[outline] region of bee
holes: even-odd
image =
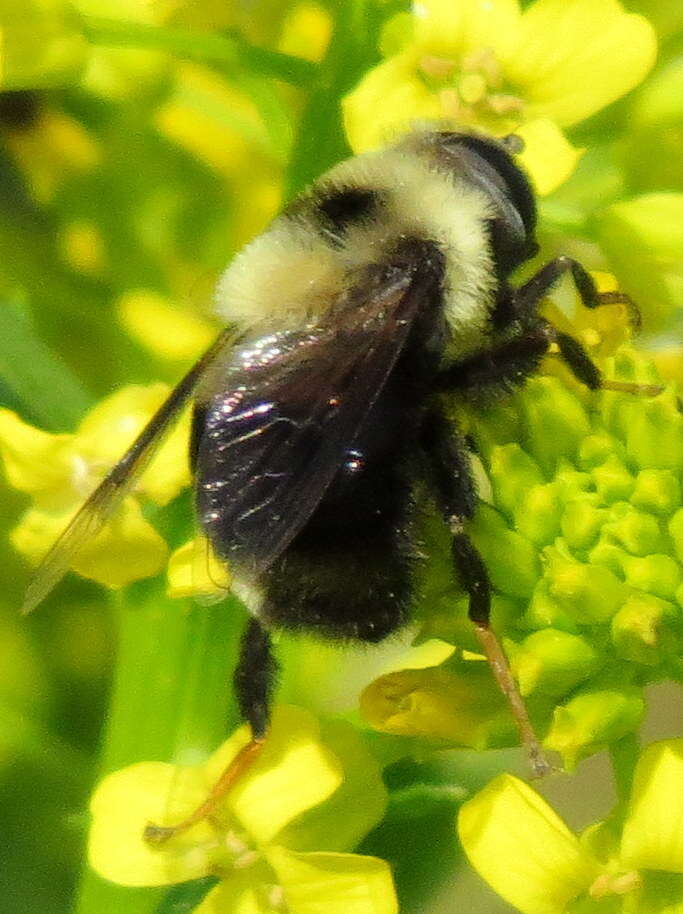
[[[301,631],[340,641],[374,643],[389,637],[409,620],[419,558],[415,537],[420,492],[426,490],[449,528],[453,569],[469,597],[469,615],[501,687],[508,698],[536,769],[546,765],[500,645],[489,627],[491,585],[485,564],[466,531],[478,502],[465,439],[446,411],[446,399],[513,390],[533,374],[552,345],[577,379],[590,389],[623,384],[607,383],[580,344],[539,315],[539,303],[564,274],[570,274],[586,307],[624,299],[619,293],[599,294],[588,272],[570,257],[552,259],[520,286],[511,284],[512,273],[537,253],[535,199],[529,179],[514,160],[515,138],[500,141],[473,133],[431,129],[410,133],[388,147],[354,157],[332,168],[291,204],[233,260],[219,282],[215,305],[227,329],[182,380],[124,456],[94,492],[43,561],[26,595],[26,611],[38,604],[66,572],[77,549],[103,526],[134,484],[165,433],[189,400],[195,409],[190,448],[198,519],[217,556],[231,567],[234,591],[250,611],[234,679],[238,707],[253,736],[200,808],[176,827],[148,827],[147,838],[159,841],[203,817],[257,754],[266,734],[277,667],[270,636],[273,630]]]

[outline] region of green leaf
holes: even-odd
[[[0,351],[0,380],[18,402],[25,417],[48,429],[73,427],[92,403],[92,398],[66,365],[38,336],[26,315],[19,306],[12,302],[4,301],[0,305],[0,338],[4,342]]]

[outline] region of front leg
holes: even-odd
[[[586,269],[578,261],[566,256],[559,256],[541,267],[535,275],[517,289],[505,289],[492,316],[493,324],[499,330],[515,322],[527,325],[536,319],[539,304],[542,300],[566,273],[570,273],[584,306],[591,309],[607,304],[623,304],[627,308],[632,326],[636,330],[640,329],[641,320],[638,308],[629,296],[621,292],[599,292],[593,279]]]
[[[439,507],[450,529],[452,559],[459,578],[469,597],[468,615],[474,625],[476,634],[498,684],[509,704],[523,743],[527,750],[535,775],[547,774],[551,767],[545,758],[527,712],[526,706],[512,675],[509,665],[497,636],[490,627],[491,585],[486,565],[465,529],[465,521],[473,516],[476,505],[476,495],[464,442],[439,409],[435,409],[427,416],[422,430],[421,443],[429,465],[432,485]]]
[[[662,392],[662,386],[604,379],[600,370],[593,362],[583,346],[571,336],[558,330],[548,322],[537,318],[534,324],[522,334],[487,350],[483,350],[444,370],[436,378],[436,389],[446,392],[483,393],[494,391],[510,391],[522,385],[529,376],[537,372],[543,357],[554,343],[559,355],[577,379],[591,390],[600,389],[655,396]]]

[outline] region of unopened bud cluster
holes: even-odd
[[[637,729],[643,713],[642,687],[649,682],[683,674],[683,508],[681,504],[681,471],[683,467],[683,417],[675,391],[669,386],[656,396],[610,392],[590,394],[551,375],[532,378],[522,391],[503,404],[475,414],[470,427],[491,486],[469,531],[484,558],[494,587],[493,624],[503,640],[514,674],[547,748],[560,752],[566,766]],[[424,588],[422,637],[440,637],[465,650],[477,650],[467,618],[467,598],[451,589],[447,559],[437,559]],[[469,694],[457,704],[478,719],[464,739],[454,713],[450,729],[442,720],[433,735],[452,734],[452,741],[481,746],[505,742],[499,718],[491,713],[489,694],[480,702],[480,686],[467,670],[474,665],[458,655],[446,665],[449,673]],[[661,382],[648,361],[624,347],[604,367],[605,377],[651,385]],[[431,670],[424,670],[420,689],[401,695],[403,722],[399,732],[419,734],[407,721],[429,704]],[[365,698],[366,710],[371,707],[372,686]],[[377,725],[377,712],[368,717]]]

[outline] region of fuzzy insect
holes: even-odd
[[[253,736],[200,809],[178,826],[148,828],[149,840],[161,840],[204,817],[258,751],[267,731],[276,670],[270,634],[273,629],[308,631],[336,640],[379,642],[408,621],[419,559],[414,540],[418,491],[429,491],[450,530],[453,567],[469,596],[469,613],[495,674],[511,705],[536,769],[546,766],[501,648],[489,627],[490,585],[487,569],[465,529],[478,504],[465,441],[446,413],[444,399],[489,391],[500,394],[522,384],[553,345],[577,378],[590,388],[630,386],[606,382],[578,342],[538,315],[538,304],[564,273],[570,273],[587,308],[625,298],[616,294],[600,295],[585,268],[567,256],[554,259],[518,288],[509,282],[513,271],[537,252],[535,200],[528,179],[513,159],[514,138],[499,142],[473,133],[426,131],[409,134],[394,145],[350,159],[324,175],[236,257],[219,282],[216,308],[229,327],[181,382],[121,460],[91,496],[43,562],[26,596],[26,611],[41,601],[68,569],[75,551],[102,527],[142,472],[160,439],[189,399],[195,403],[191,451],[199,521],[219,558],[230,564],[234,590],[250,611],[234,682],[240,710]]]

